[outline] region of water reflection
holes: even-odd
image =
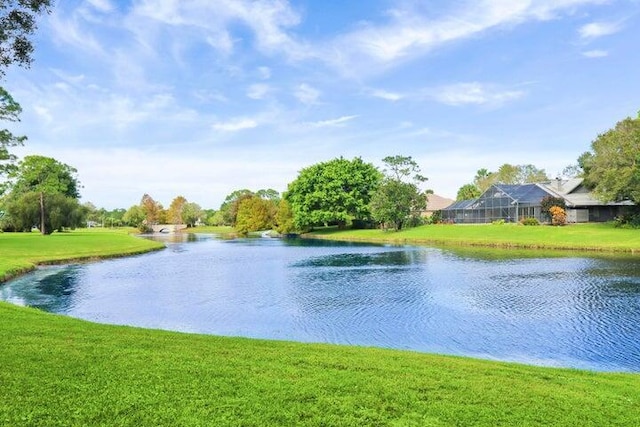
[[[46,268],[0,287],[1,299],[99,322],[225,335],[390,347],[550,365],[640,372],[640,263],[630,257],[519,257],[505,257],[504,251],[493,257],[485,251],[474,257],[474,251],[456,251],[422,247],[405,247],[302,240],[256,239],[218,240],[214,236],[178,235],[152,236],[166,243],[168,250],[140,256],[77,266]]]

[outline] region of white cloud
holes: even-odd
[[[606,57],[608,56],[608,52],[603,50],[589,50],[591,51],[586,51],[582,53],[582,55],[588,58],[601,58]]]
[[[309,105],[318,103],[317,101],[321,94],[319,90],[307,84],[302,83],[294,91],[294,95],[301,103]]]
[[[213,125],[213,129],[220,131],[229,132],[234,132],[254,128],[258,126],[258,124],[255,120],[247,118],[237,118],[224,122],[218,122]]]
[[[112,11],[114,7],[113,6],[109,0],[87,0],[87,3],[94,7],[97,10],[101,12],[108,12]]]
[[[409,8],[393,10],[387,23],[375,25],[368,23],[361,24],[358,28],[335,39],[328,48],[317,50],[319,56],[347,75],[358,76],[385,69],[424,54],[449,42],[475,36],[490,29],[515,25],[532,20],[547,20],[564,11],[570,11],[580,5],[600,3],[605,0],[534,0],[524,1],[502,0],[475,0],[455,3],[455,7],[447,10],[438,17],[431,18],[413,2],[403,2]]]
[[[271,90],[270,86],[266,84],[258,83],[259,84],[254,84],[250,86],[247,90],[247,97],[257,100],[264,99]]]
[[[308,123],[308,125],[315,128],[334,127],[339,127],[343,126],[348,122],[358,117],[357,115],[351,115],[347,116],[343,116],[338,118]]]
[[[523,97],[525,92],[518,90],[504,90],[493,85],[482,84],[477,82],[461,83],[444,86],[431,90],[429,96],[437,101],[448,105],[455,106],[467,105],[471,104],[476,105],[482,105],[499,106],[507,102]]]
[[[373,89],[369,92],[371,96],[395,102],[403,98],[404,96],[400,94],[393,92],[388,91],[379,89]]]
[[[597,22],[593,22],[595,23],[590,23],[583,26],[579,29],[579,34],[582,39],[587,39],[589,40],[609,35],[614,34],[621,30],[621,26],[617,23]]]

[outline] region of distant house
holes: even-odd
[[[434,194],[427,194],[427,206],[424,212],[423,216],[430,217],[434,212],[439,211],[451,205],[455,200],[447,198]]]
[[[556,179],[555,181],[527,184],[509,185],[495,184],[485,191],[479,198],[455,202],[442,210],[443,219],[452,221],[456,223],[488,223],[498,220],[504,220],[508,222],[517,222],[520,218],[533,217],[542,222],[549,220],[542,215],[541,201],[544,197],[550,196],[564,199],[566,205],[567,217],[568,222],[602,222],[611,220],[620,215],[634,203],[628,201],[617,203],[604,203],[595,198],[593,194],[585,187],[581,179],[572,179],[566,180]]]

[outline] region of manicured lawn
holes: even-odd
[[[129,235],[130,229],[112,230],[91,229],[60,233],[54,233],[48,236],[43,236],[39,233],[0,233],[0,281],[9,277],[34,268],[37,264],[61,262],[67,260],[88,260],[92,259],[137,254],[163,248],[163,244]]]
[[[0,426],[80,426],[91,425],[146,426],[169,425],[192,426],[275,426],[290,425],[313,426],[498,426],[567,426],[640,425],[640,375],[546,368],[390,350],[196,335],[95,324],[0,302]],[[15,271],[16,265],[28,267],[35,263],[119,255],[153,249],[154,243],[117,232],[83,231],[42,236],[35,234],[0,234],[0,277]]]
[[[409,244],[424,244],[481,246],[511,248],[564,249],[629,252],[640,252],[640,230],[615,228],[612,224],[578,224],[561,227],[543,226],[524,226],[511,224],[495,225],[429,225],[399,231],[365,230],[338,230],[334,228],[322,229],[309,233],[308,237],[326,238],[340,240],[381,242]]]
[[[545,368],[389,350],[192,335],[96,324],[0,303],[0,334],[2,366],[0,373],[0,425],[17,426],[111,425],[128,426],[178,425],[183,426],[289,426],[450,426],[537,426],[546,425],[569,426],[640,425],[640,375],[601,373]]]

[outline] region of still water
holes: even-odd
[[[180,241],[167,241],[167,250],[139,256],[87,264],[43,268],[0,287],[0,299],[92,321],[209,334],[384,347],[469,356],[542,365],[640,372],[640,261],[634,257],[613,258],[569,257],[545,258],[503,257],[433,248],[366,245],[304,240],[254,239],[220,240],[210,236],[189,235]]]

